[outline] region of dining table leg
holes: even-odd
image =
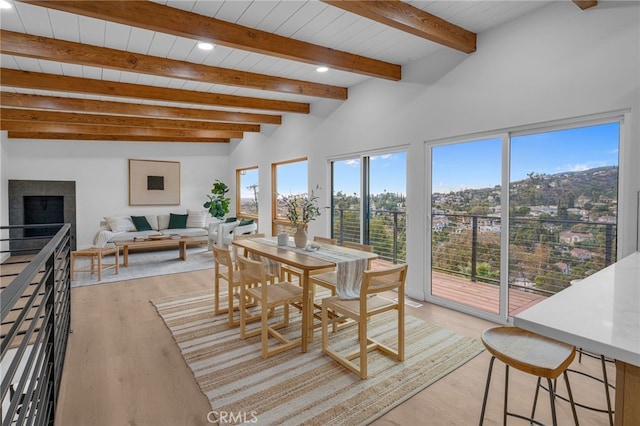
[[[302,276],[303,301],[302,312],[302,338],[301,345],[302,352],[307,352],[307,348],[310,332],[313,333],[312,321],[313,317],[312,316],[313,301],[310,300],[312,292],[310,292],[309,285],[309,271],[304,269]]]

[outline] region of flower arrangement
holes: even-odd
[[[309,194],[307,193],[285,195],[281,195],[281,199],[286,209],[286,217],[292,225],[299,226],[306,226],[311,221],[317,218],[321,213],[318,204],[318,197],[313,190]]]

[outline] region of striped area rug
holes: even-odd
[[[227,315],[213,316],[213,294],[198,293],[170,299],[152,300],[153,304],[171,332],[198,384],[211,403],[213,417],[219,416],[219,424],[250,422],[261,425],[350,425],[367,424],[473,358],[484,349],[479,341],[456,334],[408,315],[406,319],[406,361],[399,363],[375,351],[369,353],[369,379],[362,380],[321,353],[319,330],[307,353],[293,349],[263,360],[260,355],[260,336],[245,340],[239,339],[239,328],[228,328]],[[393,312],[372,318],[369,335],[394,345],[397,331]],[[346,328],[331,336],[331,347],[345,349],[357,345],[356,328]],[[300,334],[299,315],[295,314],[288,330],[296,337]]]

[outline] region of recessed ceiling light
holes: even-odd
[[[321,66],[317,68],[316,71],[321,73],[326,72],[330,69],[329,68],[325,66]]]
[[[210,43],[203,42],[199,42],[197,46],[202,50],[212,50],[214,47],[214,45]]]
[[[12,6],[8,1],[4,0],[0,0],[0,9],[8,9],[12,8]]]

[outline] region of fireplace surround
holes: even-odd
[[[71,223],[71,249],[76,250],[76,198],[75,181],[12,180],[8,180],[9,225],[21,225],[39,223],[51,223],[52,218],[58,219],[62,217],[64,223]],[[37,236],[48,228],[43,228],[38,231],[32,230],[31,232],[21,229],[11,229],[11,238],[19,239],[12,242],[11,250],[26,249],[37,249],[42,248],[44,239],[19,240],[20,238]],[[51,214],[51,219],[44,216],[48,209],[63,210]],[[45,211],[36,211],[36,208]]]

